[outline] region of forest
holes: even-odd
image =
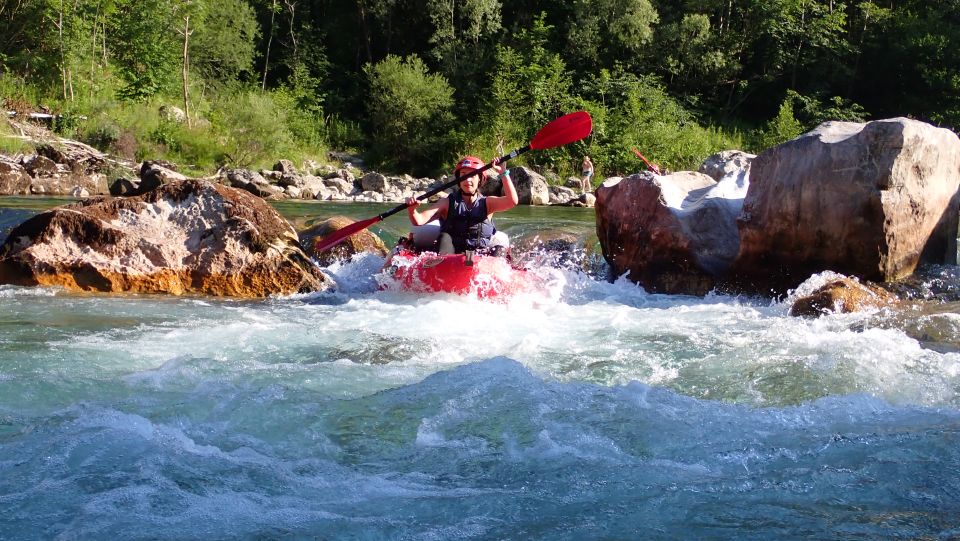
[[[548,121],[574,109],[590,111],[595,129],[589,138],[565,148],[526,155],[520,163],[561,175],[573,173],[583,154],[591,155],[600,175],[628,174],[644,168],[632,148],[670,170],[695,169],[704,158],[724,148],[759,152],[830,120],[865,121],[903,115],[955,130],[960,121],[960,0],[841,1],[825,0],[0,0],[0,95],[8,112],[46,110],[56,114],[55,131],[132,160],[164,158],[199,172],[227,166],[260,167],[282,158],[325,161],[330,149],[363,155],[368,168],[425,175],[447,171],[458,155],[469,153],[488,158],[524,145]],[[159,113],[162,105],[185,111],[182,122]],[[0,151],[16,152],[17,140],[0,137]]]

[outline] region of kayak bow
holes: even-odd
[[[427,252],[420,254],[407,250],[401,250],[391,259],[391,265],[384,271],[394,284],[382,283],[384,289],[396,288],[401,290],[426,293],[450,293],[474,296],[482,299],[505,298],[522,291],[529,291],[532,287],[532,278],[525,269],[513,267],[508,258],[489,255],[474,255],[469,263],[466,254],[453,254],[443,255]]]

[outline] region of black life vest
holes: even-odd
[[[488,217],[486,198],[478,193],[478,197],[470,207],[465,203],[460,192],[455,192],[448,197],[449,204],[446,217],[443,221],[441,231],[450,234],[456,253],[461,253],[467,250],[475,250],[487,247],[491,238],[496,232],[496,228]]]

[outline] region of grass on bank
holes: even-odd
[[[176,164],[187,174],[210,174],[223,166],[257,168],[270,167],[283,157],[297,164],[312,161],[326,163],[327,148],[321,121],[299,110],[294,98],[284,89],[264,92],[249,88],[224,88],[212,95],[204,87],[191,88],[190,123],[174,121],[160,111],[165,106],[183,109],[182,97],[157,97],[144,101],[127,101],[116,98],[116,83],[107,80],[74,95],[72,100],[44,97],[35,86],[8,73],[0,75],[0,101],[4,106],[36,111],[42,106],[59,115],[52,127],[58,135],[83,142],[112,155],[132,161],[165,160]],[[12,153],[32,150],[11,136],[12,131],[4,121],[0,133],[0,152]]]
[[[9,123],[5,121],[0,121],[0,154],[11,155],[32,153],[35,149],[34,145],[23,139],[14,130]]]

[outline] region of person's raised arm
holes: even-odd
[[[509,171],[501,164],[496,164],[492,168],[499,173],[502,184],[503,196],[487,197],[487,210],[488,214],[509,210],[517,205],[519,201],[518,194],[510,176]]]

